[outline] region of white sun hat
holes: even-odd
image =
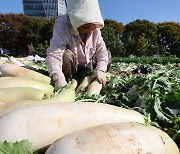
[[[67,11],[68,16],[69,14],[70,21],[72,25],[76,35],[78,32],[77,28],[85,24],[90,23],[99,23],[99,26],[100,24],[102,28],[104,25],[104,21],[102,17],[99,5],[98,0],[68,0]]]

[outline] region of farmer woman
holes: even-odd
[[[98,0],[68,0],[67,13],[68,14],[58,17],[55,23],[53,31],[53,36],[50,41],[50,45],[47,51],[47,55],[46,60],[50,76],[55,83],[55,89],[57,90],[67,85],[67,79],[73,77],[73,75],[77,73],[77,71],[84,70],[88,68],[91,69],[95,69],[93,78],[99,80],[97,81],[105,86],[106,82],[106,77],[105,73],[109,67],[111,62],[111,54],[107,49],[105,43],[102,38],[100,29],[104,26],[103,18],[102,18],[98,2]]]

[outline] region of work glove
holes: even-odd
[[[55,81],[55,91],[57,91],[61,89],[65,86],[67,85],[67,83],[65,79],[66,78],[59,78],[59,79]]]
[[[99,83],[103,85],[103,87],[105,87],[106,81],[106,73],[102,71],[98,70],[99,71],[95,71],[93,79],[97,79]]]

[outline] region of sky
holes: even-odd
[[[145,19],[155,23],[170,21],[179,22],[180,24],[180,0],[99,0],[99,3],[103,19],[111,19],[124,24],[125,25],[128,23],[138,19],[142,20]],[[0,0],[0,13],[23,13],[23,9],[22,0]]]

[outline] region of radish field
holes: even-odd
[[[124,120],[128,123],[140,123],[137,127],[141,129],[141,124],[150,125],[159,129],[168,134],[180,150],[180,60],[175,57],[164,57],[162,58],[114,58],[110,70],[106,73],[107,81],[105,88],[101,85],[99,93],[89,95],[89,84],[79,88],[83,78],[92,82],[91,77],[94,71],[84,72],[80,75],[76,76],[68,81],[68,85],[59,91],[55,91],[48,75],[47,67],[45,62],[36,61],[30,61],[25,58],[19,58],[11,60],[0,59],[0,70],[1,74],[0,81],[0,153],[4,154],[9,152],[13,154],[14,149],[22,153],[33,154],[44,153],[41,148],[53,143],[48,140],[48,134],[53,133],[50,129],[54,127],[54,142],[58,139],[56,134],[57,126],[62,126],[51,122],[58,116],[62,108],[63,117],[67,120],[67,124],[71,124],[75,127],[64,126],[62,123],[63,128],[61,137],[67,134],[65,130],[71,130],[68,134],[80,128],[89,128],[93,126],[97,126],[96,120],[100,118],[100,124],[107,124],[112,121],[123,123]],[[126,119],[117,119],[116,112],[109,112],[109,110],[119,110],[118,114]],[[39,141],[39,134],[44,137],[42,144]],[[43,122],[44,126],[39,123],[41,120],[47,120],[50,124]],[[47,134],[41,131],[41,127],[46,127]],[[130,127],[132,126],[124,124],[117,127]],[[24,123],[20,122],[20,117],[25,118]],[[16,129],[26,129],[21,131],[17,134]],[[79,122],[71,123],[73,118]],[[4,129],[8,127],[13,124],[12,129]],[[81,112],[85,115],[81,119]],[[27,133],[32,131],[32,136]],[[60,116],[61,120],[57,119],[58,123],[62,120]],[[42,132],[35,135],[38,131]],[[28,127],[24,127],[27,123]],[[83,120],[84,117],[88,120]],[[67,102],[68,109],[65,102]],[[57,114],[54,118],[55,112]],[[161,136],[156,134],[157,137]],[[38,123],[36,123],[36,117]],[[91,111],[93,112],[88,115]],[[31,93],[30,95],[26,93]],[[86,105],[90,107],[85,107]],[[101,117],[106,117],[105,119]]]
[[[135,110],[145,115],[147,122],[148,123],[161,129],[168,133],[177,143],[180,147],[180,63],[162,64],[157,63],[149,64],[134,63],[114,62],[110,71],[107,76],[108,80],[106,87],[103,88],[100,94],[95,96],[89,97],[85,93],[77,97],[77,100],[90,101],[94,101],[100,103],[105,103],[126,108]]]

